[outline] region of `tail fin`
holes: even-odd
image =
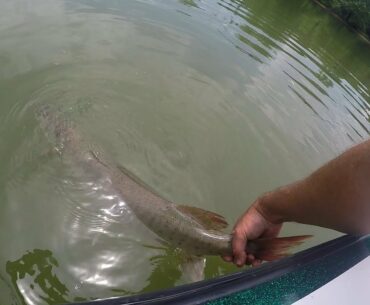
[[[312,235],[303,235],[301,236],[297,236],[274,238],[264,238],[258,239],[248,242],[248,251],[252,253],[259,259],[266,261],[271,261],[285,257],[291,254],[289,252],[290,249],[303,243],[308,238],[312,237]]]

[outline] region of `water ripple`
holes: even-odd
[[[129,1],[97,0],[34,1],[31,5],[24,0],[11,1],[0,0],[0,153],[1,171],[0,175],[1,223],[6,234],[0,239],[2,263],[30,257],[36,262],[45,262],[36,249],[51,249],[43,252],[53,256],[52,274],[60,280],[59,286],[63,302],[132,294],[175,286],[183,281],[179,255],[161,244],[157,237],[143,226],[112,187],[109,175],[92,170],[65,154],[50,124],[41,124],[35,114],[40,106],[49,105],[65,119],[62,123],[77,129],[81,137],[82,156],[94,156],[125,167],[168,199],[221,213],[232,223],[247,206],[262,193],[304,176],[351,145],[369,137],[370,95],[368,45],[364,44],[344,28],[336,25],[309,1],[258,0],[182,1],[151,0]],[[51,304],[58,302],[35,282],[35,275],[9,281],[8,274],[3,279],[28,304],[38,304],[42,298]],[[337,236],[333,232],[295,224],[287,229],[287,234],[315,234],[312,245]],[[207,278],[234,271],[215,258],[206,269]],[[0,296],[0,303],[12,303],[4,296]]]

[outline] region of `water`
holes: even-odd
[[[36,119],[35,112],[40,105],[49,104],[59,108],[84,136],[91,150],[106,153],[119,164],[123,165],[166,197],[176,202],[186,203],[220,213],[232,224],[259,194],[304,176],[348,147],[369,137],[370,46],[309,1],[288,2],[280,0],[230,1],[171,1],[149,0],[135,1],[39,0],[31,2],[23,0],[0,0],[0,221],[2,229],[0,235],[0,304],[49,304],[133,294],[175,286],[185,282],[180,269],[181,253],[162,246],[155,235],[142,226],[111,188],[108,180],[77,168],[65,156],[50,152],[54,143]],[[321,228],[287,223],[283,235],[314,234],[314,238],[301,249],[337,237],[339,233]],[[206,279],[237,270],[217,258],[207,258]]]

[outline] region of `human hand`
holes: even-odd
[[[248,240],[252,240],[260,238],[275,237],[279,234],[283,223],[275,223],[271,222],[262,207],[261,202],[269,198],[271,194],[266,194],[255,201],[252,205],[239,219],[235,225],[233,231],[232,244],[233,252],[233,256],[224,256],[223,259],[228,262],[232,261],[239,267],[240,267],[246,264],[251,264],[254,266],[258,265],[262,262],[258,257],[248,252],[247,245]]]

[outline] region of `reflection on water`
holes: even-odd
[[[0,0],[0,202],[1,244],[0,263],[0,304],[51,304],[83,299],[94,299],[152,291],[184,283],[184,255],[166,246],[140,223],[110,186],[109,178],[79,168],[67,155],[51,153],[55,140],[45,134],[35,117],[35,109],[44,104],[50,104],[62,110],[82,133],[86,150],[98,154],[104,150],[110,159],[127,168],[164,196],[176,202],[188,204],[221,213],[231,224],[260,193],[300,178],[351,145],[369,137],[370,92],[369,46],[309,1],[258,0],[184,1],[147,0],[133,1],[97,0],[51,1]],[[338,236],[337,232],[304,225],[287,224],[282,234],[315,234],[305,248]],[[236,270],[216,257],[208,258],[204,272],[206,279]]]
[[[68,289],[59,279],[55,273],[55,267],[58,267],[58,262],[53,256],[51,251],[47,250],[34,249],[34,250],[24,255],[19,259],[14,261],[8,261],[6,264],[6,272],[10,276],[13,286],[23,304],[34,304],[42,300],[48,304],[63,303],[68,302]],[[76,298],[75,301],[80,301],[85,300],[82,298]]]
[[[87,301],[87,298],[76,296],[72,297],[71,292],[66,285],[62,283],[57,274],[59,263],[50,250],[33,249],[33,251],[29,251],[16,261],[6,261],[6,272],[9,277],[18,299],[21,304],[38,304],[41,300],[49,304],[55,304],[71,302]],[[150,258],[151,265],[154,267],[147,281],[147,285],[140,291],[142,293],[174,286],[177,283],[181,284],[185,282],[181,281],[182,273],[179,267],[187,259],[182,252],[168,248],[163,255],[154,256]],[[111,292],[115,294],[124,295],[130,295],[138,293],[118,288],[112,288]],[[113,262],[106,256],[104,262],[100,269],[108,268]],[[94,284],[99,284],[99,282],[95,275]]]

